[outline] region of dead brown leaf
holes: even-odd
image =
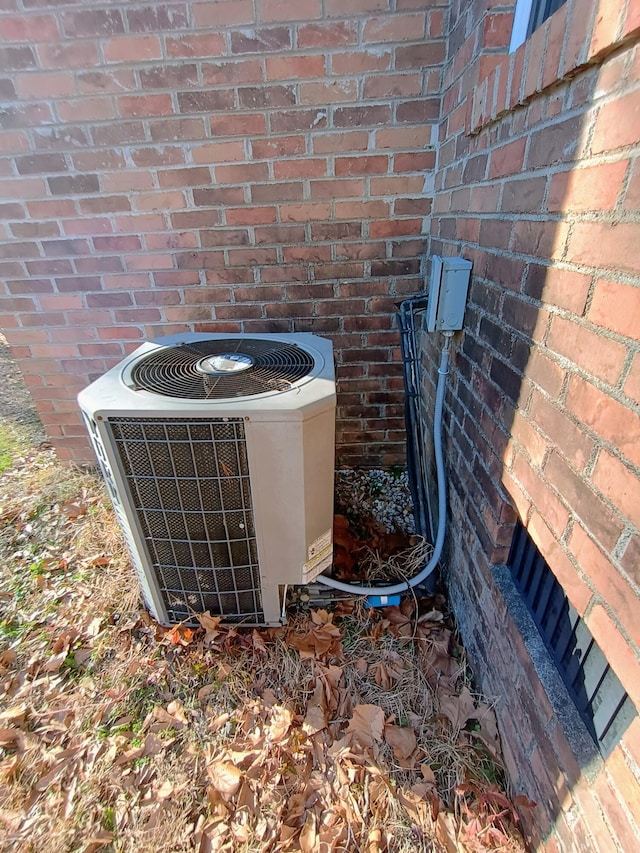
[[[15,728],[8,727],[6,728],[0,728],[0,747],[7,748],[14,748],[21,749],[24,742],[24,736],[22,730]]]
[[[242,779],[242,771],[231,762],[219,760],[209,764],[207,768],[207,772],[213,788],[223,797],[228,799],[234,796],[239,789]]]
[[[53,655],[43,664],[42,668],[44,672],[50,673],[57,672],[67,658],[67,651],[63,651],[58,654]]]
[[[73,654],[73,658],[77,666],[82,667],[90,660],[93,653],[91,648],[82,647],[75,650]]]
[[[216,683],[211,683],[204,686],[198,690],[197,696],[198,700],[202,702],[207,699],[210,695],[216,691],[217,687]]]
[[[7,724],[14,727],[22,727],[26,720],[28,713],[28,706],[23,703],[4,710],[0,713],[0,723]]]
[[[403,663],[401,658],[398,654],[388,655],[387,660],[379,661],[373,667],[375,682],[385,690],[391,690],[394,684],[402,678],[403,672]]]
[[[103,830],[91,836],[85,843],[81,853],[95,853],[99,850],[105,847],[113,841],[113,834]]]
[[[167,705],[167,713],[174,722],[174,727],[179,728],[187,724],[187,718],[185,714],[183,705],[180,700],[174,700]]]
[[[205,645],[211,645],[215,643],[218,638],[225,633],[218,627],[223,618],[219,616],[214,617],[209,613],[211,612],[207,611],[204,613],[198,614],[197,618],[201,625],[205,630],[205,634],[204,641]]]
[[[268,648],[264,640],[262,634],[258,630],[254,629],[252,633],[252,638],[253,646],[254,650],[264,655],[268,654]]]
[[[88,508],[87,503],[80,501],[71,501],[62,506],[61,511],[71,520],[76,520],[87,514]]]
[[[461,848],[458,843],[458,827],[453,814],[445,812],[438,813],[436,821],[436,836],[438,840],[443,846],[447,853],[461,853]]]
[[[194,635],[194,631],[190,628],[180,623],[166,632],[166,637],[170,643],[174,645],[187,646],[193,641]]]
[[[5,649],[0,655],[0,664],[3,668],[8,667],[12,665],[16,662],[17,658],[17,652],[13,649]]]
[[[473,716],[478,722],[480,729],[472,732],[473,736],[481,740],[495,758],[500,761],[500,741],[494,709],[484,702],[478,702],[475,712]]]
[[[321,678],[317,678],[313,694],[307,705],[307,711],[304,719],[303,726],[304,731],[309,735],[313,735],[327,727],[327,702],[325,692],[325,686]]]
[[[476,716],[475,704],[474,699],[469,690],[465,685],[460,692],[456,694],[448,693],[441,693],[439,698],[440,710],[450,721],[454,731],[458,731],[463,728],[470,719]]]
[[[292,712],[287,708],[280,706],[276,706],[272,709],[270,722],[267,730],[270,743],[275,744],[281,744],[286,738],[291,727],[293,716]]]
[[[306,631],[302,633],[295,631],[288,632],[286,639],[289,646],[297,649],[302,659],[321,658],[325,656],[338,657],[342,654],[340,629],[332,623],[330,614],[325,611],[312,611],[311,618]]]
[[[317,849],[318,838],[317,833],[317,819],[314,811],[307,811],[304,823],[300,835],[299,841],[301,853],[314,853]]]
[[[394,755],[399,761],[403,762],[403,766],[414,766],[415,760],[410,761],[410,765],[404,764],[414,753],[417,747],[417,741],[415,733],[413,729],[409,727],[403,727],[387,724],[384,728],[384,737],[387,743],[392,747]]]
[[[380,742],[383,740],[384,728],[384,712],[382,708],[376,705],[370,704],[361,704],[354,707],[352,717],[347,727],[347,732],[353,736],[353,741],[365,748],[373,746],[374,742]]]
[[[361,677],[365,677],[367,675],[369,667],[368,663],[366,659],[361,657],[354,661],[354,665],[357,672]]]
[[[412,621],[413,605],[409,609],[405,606],[394,606],[381,609],[385,620],[389,623],[388,629],[391,634],[403,640],[409,640],[413,638],[414,631]]]

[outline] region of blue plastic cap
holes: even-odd
[[[369,606],[375,608],[399,605],[401,601],[401,597],[399,593],[394,595],[376,595],[367,597],[367,602]]]

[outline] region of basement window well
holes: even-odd
[[[508,566],[517,588],[523,598],[543,641],[582,720],[603,757],[609,755],[637,714],[634,706],[585,623],[571,604],[554,575],[523,526],[518,523],[509,555]]]

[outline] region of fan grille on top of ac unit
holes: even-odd
[[[236,397],[252,396],[266,392],[288,390],[294,382],[307,376],[315,365],[311,355],[298,346],[275,340],[244,338],[226,338],[185,343],[152,351],[132,369],[132,384],[137,391],[142,389],[164,396],[187,399],[226,399]]]

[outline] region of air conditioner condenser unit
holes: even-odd
[[[336,396],[332,343],[311,334],[253,335],[186,334],[148,341],[79,394],[78,401],[132,557],[145,602],[154,617],[164,626],[190,620],[206,610],[231,624],[282,624],[285,586],[308,583],[331,565]]]

